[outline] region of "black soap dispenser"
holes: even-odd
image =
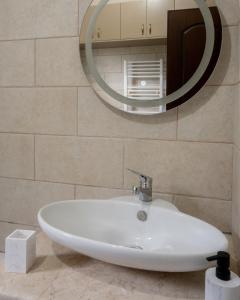
[[[230,257],[229,253],[223,251],[219,251],[216,255],[206,258],[209,262],[213,261],[217,261],[217,267],[208,269],[206,272],[205,281],[205,300],[240,300],[240,278],[234,273],[230,271]]]

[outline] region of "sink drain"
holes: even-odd
[[[140,210],[139,212],[138,210],[137,216],[138,220],[139,220],[143,222],[145,222],[147,220],[147,216],[148,217],[146,212],[142,210]]]

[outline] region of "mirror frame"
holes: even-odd
[[[86,34],[85,43],[86,66],[83,65],[84,70],[87,77],[96,93],[105,101],[116,108],[121,110],[126,111],[126,105],[129,106],[139,108],[150,108],[154,111],[127,111],[128,113],[139,114],[157,114],[166,111],[168,106],[172,108],[178,105],[178,100],[189,94],[188,99],[200,89],[204,85],[202,84],[193,94],[192,92],[203,77],[211,62],[215,44],[215,29],[212,15],[208,6],[205,0],[194,0],[199,8],[204,20],[206,31],[206,41],[204,53],[201,61],[197,69],[191,78],[180,88],[171,94],[165,97],[156,99],[144,100],[138,101],[140,100],[128,98],[118,93],[114,90],[103,80],[96,67],[94,60],[92,42],[92,34],[95,28],[96,21],[98,16],[109,0],[101,0],[96,7],[89,21]],[[87,0],[86,4],[87,6],[80,22],[80,35],[81,33],[81,28],[84,21],[84,17],[87,10],[90,6],[93,0]],[[220,49],[215,63],[212,69],[213,70],[217,62],[220,53]],[[176,104],[172,107],[171,106],[172,102]],[[159,107],[159,111],[153,110]],[[186,101],[185,99],[182,103]]]

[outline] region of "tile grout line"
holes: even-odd
[[[175,206],[176,198],[176,194],[173,194],[172,197],[172,202]]]
[[[76,196],[77,186],[78,185],[74,184],[74,200],[76,200]]]
[[[176,121],[176,141],[178,141],[178,136],[179,122],[179,107],[177,107],[177,111],[176,116],[177,120]]]
[[[122,160],[122,186],[124,190],[125,182],[125,163],[126,165],[125,158],[125,151],[126,149],[125,140],[123,140],[123,145]]]
[[[75,87],[80,88],[90,87],[91,89],[91,84],[89,83],[90,84],[76,85],[38,85],[37,86],[39,88],[77,88]],[[37,87],[34,85],[0,85],[0,89],[11,89],[31,88],[35,88]],[[235,81],[237,82],[222,84],[206,84],[204,88],[203,86],[203,89],[209,87],[230,87],[237,86],[240,82],[240,81]],[[110,72],[109,74],[111,74]]]
[[[232,146],[232,166],[231,179],[230,184],[231,198],[231,202],[233,199],[233,188],[234,172],[234,143]]]
[[[11,85],[5,86],[6,85],[1,86],[0,84],[0,89],[31,89],[38,88],[49,89],[53,88],[57,89],[66,88],[82,88],[91,87],[90,84],[87,84],[83,85],[35,85],[18,85],[20,86],[15,85]]]
[[[33,227],[38,228],[40,228],[38,224],[37,226],[35,223],[35,225],[23,223],[11,221],[8,221],[0,219],[0,223],[5,223],[15,225],[20,225]]]
[[[79,1],[81,0],[77,0],[77,16],[78,14],[77,23],[77,30],[78,32],[77,33],[80,38],[80,20],[79,22],[80,18],[80,5]]]
[[[71,183],[55,181],[39,179],[33,180],[35,179],[28,178],[24,178],[14,177],[4,176],[0,175],[0,178],[5,179],[21,181],[35,182],[42,183],[43,183],[60,184],[74,187],[75,183]],[[81,186],[85,186],[96,187],[104,188],[106,187],[97,186],[83,185]],[[122,189],[120,188],[109,188],[112,189]],[[75,184],[78,185],[82,185],[80,184]]]
[[[34,134],[33,138],[34,136],[34,158],[33,156],[34,160],[34,182],[36,179],[36,137]]]
[[[48,133],[26,132],[16,132],[0,131],[0,135],[26,135],[30,136],[32,135],[45,137],[49,138],[49,137],[70,138],[71,138],[75,137],[79,139],[100,140],[121,140],[125,139],[125,140],[134,142],[135,141],[155,142],[184,143],[189,143],[210,144],[231,145],[233,145],[233,142],[217,141],[192,140],[177,140],[173,138],[172,139],[150,138],[135,137],[113,136],[96,136],[92,135],[88,136],[89,135],[82,136],[84,135],[66,134],[54,134]]]
[[[27,38],[10,39],[6,39],[0,40],[0,43],[15,42],[31,41],[35,39],[38,40],[43,40],[60,39],[73,38],[77,38],[79,37],[78,34],[74,34],[72,35],[53,36],[48,36],[44,37],[38,36],[34,36]],[[233,27],[235,26],[230,26]]]
[[[79,99],[78,101],[79,97],[79,90],[77,87],[77,92],[76,107],[76,135],[79,136],[79,128],[78,130],[79,124]]]
[[[47,180],[39,179],[34,180],[34,179],[23,178],[0,176],[0,178],[5,179],[12,180],[25,181],[39,183],[40,183],[61,184],[73,187],[73,188],[78,186],[92,188],[107,189],[119,191],[123,190],[124,191],[129,191],[131,194],[131,190],[130,188],[118,187],[112,187],[102,186],[90,185],[78,183],[70,183]],[[178,196],[190,198],[199,198],[226,202],[231,203],[231,199],[226,199],[209,196],[197,195],[189,195],[165,191],[158,191],[154,190],[152,194],[159,194],[173,196],[177,197]]]
[[[37,85],[37,42],[35,38],[34,40],[34,87],[38,86]]]
[[[9,42],[27,41],[35,39],[43,40],[54,39],[72,38],[79,38],[79,37],[78,33],[77,35],[73,34],[74,35],[61,35],[43,36],[37,36],[18,38],[0,39],[0,43]],[[237,24],[223,24],[222,27],[225,28],[232,28],[236,27],[236,29],[239,25],[239,23],[235,23]],[[78,26],[78,27],[80,31],[79,24]],[[79,11],[78,14],[79,16]],[[80,9],[80,6],[79,7]]]
[[[233,145],[236,149],[236,150],[240,152],[240,148],[237,144],[233,143]]]
[[[193,198],[209,199],[210,200],[223,201],[229,203],[233,202],[232,201],[229,197],[229,199],[226,199],[208,196],[194,195],[190,195],[178,193],[167,193],[161,192],[161,194],[168,194],[173,196],[175,201],[178,196],[182,197]]]

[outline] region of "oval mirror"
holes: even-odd
[[[129,113],[150,115],[164,112],[185,102],[200,90],[212,73],[219,57],[222,39],[222,30],[221,21],[218,9],[213,0],[92,0],[88,0],[88,7],[81,23],[80,42],[80,54],[83,67],[88,78],[96,93],[105,101],[114,107]]]

